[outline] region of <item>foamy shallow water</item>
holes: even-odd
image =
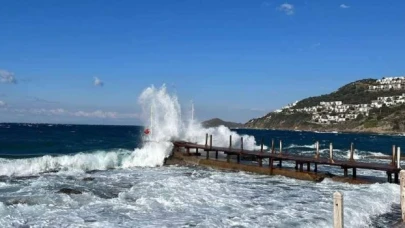
[[[332,197],[335,190],[344,193],[345,219],[345,227],[372,227],[376,216],[391,212],[392,206],[399,204],[399,186],[394,184],[352,185],[327,180],[317,183],[296,180],[278,176],[269,176],[257,175],[241,172],[223,172],[195,167],[172,167],[120,169],[73,175],[66,173],[47,174],[24,180],[11,178],[1,184],[0,227],[17,227],[23,225],[30,227],[332,227]],[[84,194],[74,195],[66,195],[55,192],[64,187],[82,190]],[[93,177],[95,180],[83,181],[83,177]],[[385,220],[384,216],[378,220]]]

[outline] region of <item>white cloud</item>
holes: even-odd
[[[50,113],[56,115],[64,114],[66,111],[64,109],[58,108],[60,109],[53,109],[49,110]]]
[[[294,13],[294,5],[287,3],[283,3],[285,4],[281,4],[278,8],[278,10],[282,11],[287,15],[293,15]]]
[[[3,101],[0,100],[0,107],[5,107],[7,104]]]
[[[342,5],[341,3],[340,8],[345,9],[350,8],[350,6],[343,4]]]
[[[88,117],[105,118],[117,118],[118,113],[116,112],[106,112],[99,110],[92,112],[79,111],[72,113],[73,116],[80,117]]]
[[[0,81],[1,83],[5,83],[16,84],[17,82],[16,77],[15,79],[14,73],[10,72],[9,71],[0,69]]]
[[[97,86],[103,86],[104,84],[98,77],[94,77],[94,85]]]
[[[61,108],[53,109],[49,109],[41,108],[39,109],[15,109],[9,110],[12,112],[22,114],[26,113],[34,115],[58,116],[66,116],[77,117],[92,118],[115,119],[135,119],[140,118],[140,115],[136,113],[122,113],[107,111],[98,110],[94,111],[81,111],[83,110],[75,111],[69,111]],[[7,105],[4,102],[0,101],[0,107],[5,106]]]

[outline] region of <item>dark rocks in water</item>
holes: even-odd
[[[38,178],[40,177],[35,175],[27,176],[9,176],[4,175],[0,176],[0,182],[9,183],[18,183],[22,181],[32,179]]]
[[[87,170],[86,173],[89,174],[100,172],[104,172],[112,170],[115,170],[115,167],[109,167],[104,170],[94,169],[96,170]]]
[[[83,222],[90,223],[97,222],[97,219],[93,218],[87,218],[83,220],[85,221]]]
[[[51,170],[47,170],[43,172],[40,172],[40,174],[41,174],[56,173],[60,171],[60,169],[49,169]]]
[[[62,193],[70,195],[73,194],[82,194],[82,191],[74,189],[68,188],[64,188],[60,189],[57,193]]]
[[[19,204],[27,204],[29,203],[28,199],[11,199],[6,201],[3,203],[7,206]]]
[[[104,171],[106,170],[99,170],[95,169],[97,170],[87,170],[86,172],[87,174],[91,174]]]
[[[81,180],[83,181],[92,181],[96,179],[93,177],[86,177]]]
[[[326,177],[320,176],[316,176],[315,178],[315,182],[318,183],[322,182],[325,178]]]
[[[12,177],[13,179],[20,180],[25,180],[38,178],[40,177],[36,175],[32,175],[30,176],[20,176]]]
[[[104,192],[97,191],[93,191],[93,194],[103,199],[109,199],[118,198],[119,192],[114,192],[102,191]]]
[[[10,181],[10,177],[9,176],[1,175],[0,178],[0,182],[6,182]]]
[[[327,172],[325,173],[326,177],[327,177],[331,178],[337,176],[329,172]]]

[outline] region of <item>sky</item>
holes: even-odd
[[[201,120],[217,117],[230,121],[245,122],[300,99],[332,92],[344,84],[361,79],[405,75],[404,55],[405,47],[405,1],[357,0],[324,1],[314,0],[269,1],[249,0],[122,0],[110,1],[74,0],[64,1],[42,0],[32,1],[4,0],[0,7],[0,122],[31,122],[97,124],[142,124],[138,99],[143,90],[151,85],[159,87],[165,84],[170,92],[177,95],[183,108],[187,109],[192,101],[195,106],[195,117]]]

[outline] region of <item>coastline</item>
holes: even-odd
[[[293,127],[295,128],[285,127],[273,128],[251,127],[244,127],[242,128],[233,128],[230,130],[263,130],[284,131],[299,131],[315,133],[338,133],[359,134],[374,134],[378,135],[397,136],[405,136],[405,132],[394,131],[382,130],[379,128],[375,128],[375,130],[369,129],[348,129],[330,128],[326,129],[308,128]]]

